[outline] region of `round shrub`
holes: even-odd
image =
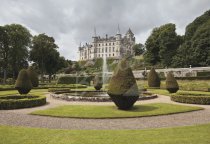
[[[179,94],[175,94],[171,96],[171,100],[177,102],[183,103],[194,104],[209,105],[210,103],[210,95],[203,94],[199,94],[183,93],[177,93]]]
[[[39,106],[46,104],[46,97],[44,96],[1,96],[0,99],[0,107],[1,111],[2,109],[6,110],[11,109],[28,108],[32,107]]]
[[[151,68],[151,69],[148,75],[148,86],[151,87],[160,87],[160,79],[157,72],[156,72],[154,68]]]
[[[171,72],[170,71],[167,75],[166,80],[166,88],[169,92],[170,93],[175,93],[179,90],[179,86],[175,78]]]
[[[15,86],[15,87],[18,91],[20,94],[25,94],[29,93],[32,88],[32,84],[27,72],[25,69],[23,69],[19,72],[18,77],[16,81]]]
[[[31,81],[33,87],[38,87],[39,83],[38,74],[34,71],[32,67],[29,67],[27,70],[28,75]]]
[[[101,77],[100,77],[97,75],[96,75],[93,81],[93,85],[96,90],[100,90],[102,88],[103,84]]]
[[[138,100],[139,96],[138,87],[135,78],[131,69],[126,59],[124,59],[120,61],[115,70],[109,84],[108,90],[108,94],[119,109],[124,109],[122,110],[130,109],[137,100]]]

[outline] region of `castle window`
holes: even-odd
[[[106,47],[105,52],[107,52],[107,48]]]
[[[97,45],[100,46],[100,45],[101,44]]]
[[[107,47],[107,42],[106,45]]]
[[[113,45],[115,45],[114,42]]]
[[[114,57],[114,52],[113,55]]]
[[[113,46],[113,51],[114,53],[115,49]]]
[[[112,54],[109,54],[109,58],[111,55]]]
[[[111,43],[108,44],[111,45]]]
[[[109,52],[111,52],[111,47],[109,47]]]

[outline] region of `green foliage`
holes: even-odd
[[[172,65],[172,63],[171,62],[173,57],[176,53],[176,51],[179,46],[182,42],[182,38],[176,34],[176,31],[175,24],[169,24],[166,24],[157,28],[154,28],[151,35],[150,35],[145,44],[146,48],[146,52],[144,56],[145,61],[150,64],[153,65],[157,65],[159,62],[162,65],[167,67]]]
[[[94,78],[91,76],[63,76],[59,78],[57,82],[57,84],[79,84],[90,85],[90,81]]]
[[[144,46],[143,44],[139,43],[140,44],[136,44],[133,46],[134,54],[135,52],[135,56],[142,55],[144,52],[145,51]]]
[[[97,75],[96,75],[93,81],[94,88],[97,90],[100,90],[102,87],[103,86],[102,77],[100,77]]]
[[[210,71],[205,71],[201,72],[197,72],[197,76],[200,77],[210,77]]]
[[[183,103],[194,104],[209,105],[210,103],[210,97],[209,95],[199,94],[183,93],[177,93],[179,94],[172,95],[171,98],[172,101]]]
[[[33,87],[38,87],[39,83],[38,75],[32,67],[29,67],[27,70],[28,75],[31,81]]]
[[[210,10],[198,17],[191,23],[186,27],[185,40],[185,41],[177,51],[177,55],[174,57],[173,62],[175,67],[189,67],[189,65],[196,66],[208,66],[210,63]]]
[[[139,96],[138,87],[135,78],[131,69],[127,61],[127,59],[122,59],[119,63],[113,74],[113,75],[109,83],[108,93],[111,98],[115,103],[118,107],[120,109],[127,109],[131,108],[138,98]]]
[[[166,88],[169,92],[170,93],[175,93],[179,90],[179,86],[177,82],[172,73],[173,72],[169,72],[167,75],[166,80]]]
[[[148,86],[151,87],[160,87],[160,79],[157,72],[155,71],[154,67],[152,67],[148,75]]]
[[[6,110],[11,109],[28,108],[32,107],[39,106],[46,104],[46,97],[44,96],[13,96],[9,95],[11,96],[0,96],[0,110],[5,109],[3,110],[8,109]]]
[[[29,93],[29,92],[32,88],[33,87],[30,79],[26,70],[24,69],[23,69],[19,72],[18,77],[16,81],[15,86],[15,87],[19,92],[21,94],[25,94]]]

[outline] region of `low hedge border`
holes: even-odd
[[[27,108],[39,106],[46,104],[46,97],[44,96],[37,96],[27,95],[23,96],[19,95],[9,95],[7,96],[1,96],[0,99],[0,110],[18,109],[23,108]]]
[[[171,100],[177,102],[183,103],[194,104],[209,105],[210,103],[210,95],[202,95],[198,94],[196,97],[196,94],[178,94],[180,93],[172,95],[171,96]]]

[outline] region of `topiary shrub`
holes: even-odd
[[[130,109],[133,105],[138,99],[139,97],[138,87],[134,76],[132,71],[126,59],[122,59],[124,60],[121,60],[116,68],[112,77],[109,84],[108,90],[108,94],[119,109],[124,109],[122,110]]]
[[[148,86],[151,87],[160,87],[160,79],[157,72],[156,72],[154,68],[151,68],[151,69],[148,75]]]
[[[19,72],[18,77],[16,81],[15,86],[15,87],[18,91],[20,94],[25,94],[29,93],[32,88],[32,84],[27,72],[25,69],[23,69]]]
[[[93,85],[96,90],[100,90],[102,88],[103,84],[101,77],[100,77],[97,75],[96,75],[93,81]]]
[[[31,81],[33,87],[38,87],[39,83],[38,74],[34,71],[32,67],[29,67],[27,70],[28,75]]]
[[[172,73],[173,72],[169,72],[167,75],[166,80],[166,88],[169,92],[170,93],[175,93],[179,90],[179,86],[175,78]]]

